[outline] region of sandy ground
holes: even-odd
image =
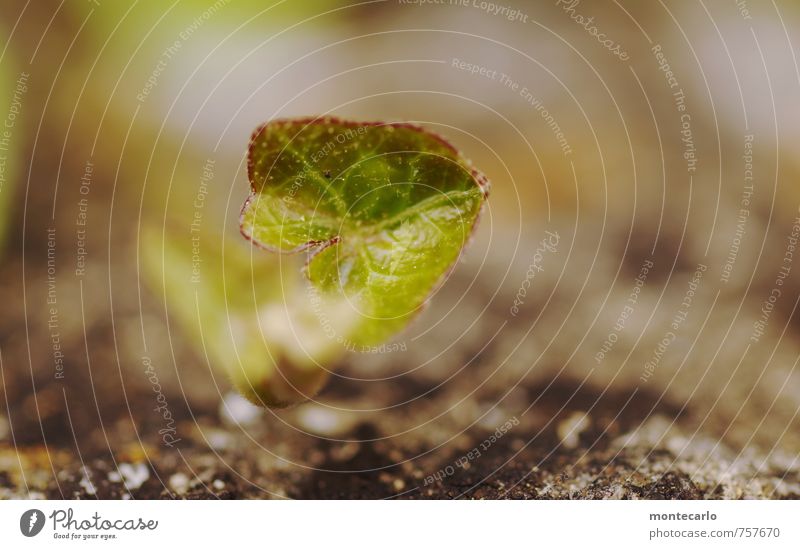
[[[479,319],[478,333],[496,333],[492,326],[505,326],[497,338],[465,337],[425,367],[406,372],[409,364],[424,364],[433,351],[423,343],[407,345],[405,352],[349,357],[339,372],[354,379],[369,374],[402,374],[386,381],[360,382],[342,377],[334,378],[316,402],[277,412],[254,407],[225,387],[225,379],[211,375],[200,356],[178,349],[176,369],[156,360],[161,398],[139,362],[117,367],[110,323],[99,320],[88,330],[93,342],[91,369],[75,358],[63,380],[55,380],[47,367],[27,370],[24,332],[9,330],[3,342],[3,403],[0,419],[0,498],[670,498],[800,498],[800,462],[777,433],[787,425],[745,406],[735,422],[721,410],[711,413],[659,386],[630,383],[623,374],[615,384],[581,375],[586,365],[528,371],[537,346],[524,336],[534,314],[503,324],[508,316],[489,307],[484,315],[458,315],[463,319]],[[409,335],[424,332],[443,307],[451,306],[470,282],[469,265],[460,268]],[[436,341],[464,328],[454,325],[419,341]],[[737,444],[734,434],[741,430],[759,433],[747,445]],[[66,357],[81,357],[82,337],[65,348]],[[520,360],[508,359],[507,346],[524,342]],[[483,308],[479,300],[468,300],[459,307]],[[124,331],[132,318],[117,320],[117,332]],[[32,333],[45,329],[45,324],[29,322]],[[552,351],[544,360],[554,362]]]

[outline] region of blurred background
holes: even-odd
[[[0,497],[105,498],[660,497],[800,497],[800,315],[800,258],[795,247],[800,230],[800,70],[797,63],[800,9],[795,2],[680,1],[676,2],[455,0],[290,1],[218,0],[24,2],[3,0],[0,6],[0,247]],[[415,121],[448,137],[492,182],[492,194],[470,248],[423,314],[384,348],[347,353],[324,391],[313,401],[281,412],[254,407],[233,392],[221,363],[262,352],[252,297],[296,278],[303,259],[254,251],[238,232],[238,213],[249,189],[245,166],[248,139],[257,125],[274,118],[325,114],[358,120]]]

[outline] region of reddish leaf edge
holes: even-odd
[[[312,249],[306,261],[306,267],[314,256],[328,247],[339,243],[341,239],[339,234],[328,240],[311,240],[290,250],[283,250],[267,245],[245,232],[243,225],[245,211],[253,200],[258,199],[258,194],[255,190],[254,174],[255,164],[253,157],[253,145],[260,135],[271,127],[289,124],[308,126],[312,124],[337,124],[348,128],[388,126],[407,129],[428,135],[450,150],[470,171],[470,175],[483,194],[483,202],[464,245],[454,263],[458,263],[463,251],[471,241],[488,199],[491,186],[489,179],[472,165],[471,161],[462,155],[459,150],[440,134],[419,124],[411,122],[355,121],[327,115],[294,118],[276,118],[259,125],[252,133],[248,144],[247,161],[247,172],[251,190],[240,210],[239,223],[240,234],[254,246],[272,253],[287,254],[294,254]],[[452,269],[451,267],[443,278],[447,277]]]

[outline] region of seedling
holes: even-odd
[[[183,232],[195,213],[179,209],[188,202],[176,199],[178,216],[146,224],[142,249],[146,276],[154,288],[162,290],[166,309],[198,345],[210,365],[221,365],[243,395],[258,404],[281,408],[311,398],[322,388],[331,371],[347,352],[375,348],[404,328],[421,309],[457,259],[472,232],[488,192],[488,183],[446,140],[416,125],[349,122],[331,118],[276,120],[257,129],[247,151],[251,192],[241,212],[240,227],[243,235],[258,247],[205,232],[197,243]]]
[[[255,130],[248,151],[248,174],[252,190],[242,209],[240,223],[242,234],[256,245],[272,252],[306,254],[304,273],[310,284],[307,294],[318,320],[325,319],[328,344],[311,343],[303,365],[277,362],[278,368],[246,372],[234,378],[245,394],[271,405],[285,405],[311,396],[320,387],[335,346],[345,349],[379,344],[406,326],[455,263],[473,230],[488,193],[489,182],[443,138],[419,126],[405,123],[361,123],[328,118],[274,120]]]

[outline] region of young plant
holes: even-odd
[[[284,407],[313,397],[323,386],[331,370],[347,351],[378,345],[403,328],[421,308],[455,262],[473,230],[488,190],[488,182],[441,137],[411,124],[356,123],[326,118],[273,121],[256,130],[249,147],[248,170],[252,190],[241,212],[240,229],[257,246],[290,255],[263,253],[241,239],[231,240],[212,230],[213,219],[204,219],[201,232],[194,232],[193,188],[179,186],[164,219],[147,218],[142,233],[141,251],[145,277],[152,289],[161,294],[167,311],[197,346],[210,365],[221,366],[244,396],[256,403],[273,407]]]
[[[304,352],[288,357],[274,354],[271,365],[233,371],[235,383],[245,395],[266,405],[283,406],[311,397],[318,391],[337,355],[349,349],[379,344],[406,326],[447,274],[469,239],[488,194],[489,182],[444,139],[418,126],[405,123],[363,123],[327,118],[273,120],[257,129],[248,148],[248,172],[252,192],[243,206],[240,221],[242,234],[258,246],[273,252],[306,254],[304,272],[309,284],[303,306],[294,299],[286,321],[301,317],[307,319],[295,333]],[[309,330],[309,308],[320,326]],[[303,330],[316,334],[306,341]]]

